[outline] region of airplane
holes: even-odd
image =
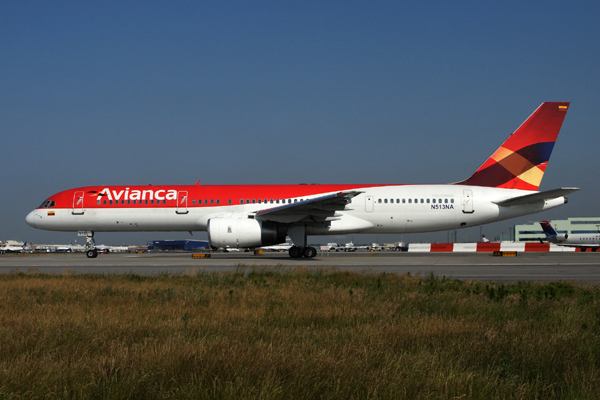
[[[558,234],[548,221],[541,221],[540,224],[545,235],[545,239],[547,242],[556,244],[560,246],[580,248],[584,250],[590,247],[592,251],[596,251],[600,245],[600,232],[591,234]],[[541,238],[540,242],[544,242]]]
[[[19,242],[12,240],[8,240],[4,245],[0,246],[0,254],[8,253],[23,252],[25,251],[27,246],[27,242]]]
[[[569,106],[570,102],[545,102],[466,180],[448,184],[388,184],[208,185],[122,186],[92,186],[69,189],[52,195],[26,216],[26,223],[35,228],[56,231],[72,231],[86,237],[86,253],[89,258],[97,257],[98,253],[94,240],[95,232],[168,231],[207,231],[210,247],[254,248],[285,243],[288,236],[294,244],[287,252],[293,258],[313,258],[318,250],[306,244],[308,235],[412,233],[460,229],[545,211],[567,203],[566,196],[580,188],[566,187],[538,192],[549,158]]]

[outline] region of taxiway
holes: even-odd
[[[464,280],[501,281],[511,282],[520,281],[567,281],[600,282],[600,253],[519,253],[517,257],[500,257],[487,253],[448,253],[428,254],[388,252],[370,253],[323,253],[312,259],[292,259],[285,253],[266,253],[260,256],[249,253],[215,253],[206,259],[193,259],[191,253],[107,254],[91,260],[83,254],[33,254],[5,255],[0,257],[0,273],[37,271],[41,273],[116,274],[131,273],[144,275],[165,273],[170,274],[183,274],[200,272],[231,271],[241,267],[282,267],[337,268],[341,270],[419,274],[423,275],[432,273],[436,276]]]

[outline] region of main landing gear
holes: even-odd
[[[291,258],[302,258],[300,257],[308,258],[312,258],[316,256],[317,252],[317,250],[313,247],[309,247],[311,246],[306,247],[292,246],[289,250],[289,254]]]
[[[85,244],[86,256],[89,258],[95,258],[98,256],[98,252],[95,246],[95,242],[93,237],[95,233],[91,232],[88,232],[85,237],[86,237],[86,246]]]

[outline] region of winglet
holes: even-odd
[[[545,102],[521,125],[471,177],[457,184],[516,189],[537,191],[539,187],[549,159],[569,106],[571,102]]]

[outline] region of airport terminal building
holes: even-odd
[[[600,232],[600,217],[575,217],[564,220],[549,220],[550,224],[554,227],[558,234],[591,234]],[[539,242],[540,239],[544,239],[545,237],[539,222],[528,224],[514,225],[515,238],[515,242]]]

